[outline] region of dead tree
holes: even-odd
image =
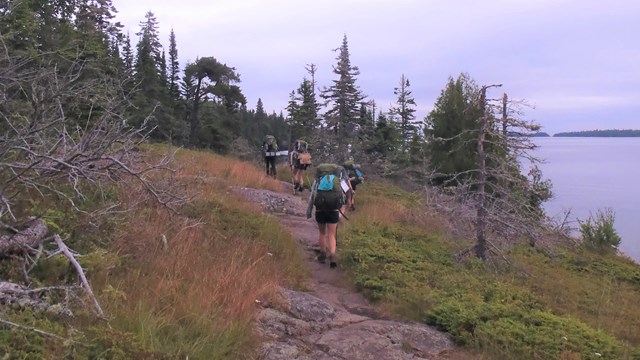
[[[144,124],[139,128],[130,127],[124,114],[129,104],[117,76],[102,74],[82,59],[62,59],[46,54],[28,58],[13,54],[5,47],[0,53],[0,195],[0,261],[17,258],[22,259],[24,282],[29,285],[29,271],[42,255],[51,256],[62,254],[67,257],[79,275],[81,286],[53,286],[37,289],[5,282],[0,287],[0,303],[10,303],[19,298],[30,298],[32,294],[56,291],[76,291],[81,288],[93,300],[96,313],[102,317],[102,311],[76,258],[77,254],[70,250],[58,234],[50,234],[44,220],[31,217],[26,219],[23,211],[16,213],[13,208],[18,201],[35,196],[56,198],[69,202],[73,211],[86,212],[82,204],[87,186],[101,189],[114,184],[136,183],[146,190],[148,198],[171,208],[184,202],[184,197],[175,194],[171,189],[153,180],[155,171],[167,171],[163,177],[170,182],[172,153],[156,161],[149,161],[138,149],[146,140],[150,129]],[[118,203],[110,202],[98,211],[97,215],[123,210]]]
[[[452,174],[448,184],[454,184],[446,190],[450,196],[456,199],[449,211],[456,216],[461,223],[471,224],[470,228],[463,225],[458,229],[467,229],[469,235],[473,234],[475,241],[473,252],[475,256],[484,260],[488,258],[488,252],[501,255],[504,246],[525,238],[532,246],[547,230],[547,223],[540,204],[551,196],[551,183],[542,179],[542,175],[535,164],[541,161],[531,154],[535,146],[531,141],[531,136],[541,128],[537,124],[522,119],[522,108],[527,103],[520,101],[508,101],[508,97],[505,93],[500,99],[487,99],[487,90],[501,85],[482,86],[478,91],[476,99],[469,105],[478,109],[479,116],[474,129],[466,129],[456,138],[465,138],[470,133],[475,133],[475,167],[460,173]],[[528,172],[523,172],[521,163],[533,163],[532,169]],[[434,139],[444,141],[451,139]]]

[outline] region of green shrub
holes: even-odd
[[[597,353],[604,358],[622,358],[622,346],[616,339],[573,318],[557,316],[541,309],[528,309],[516,303],[477,302],[453,300],[440,304],[425,317],[427,323],[451,334],[458,343],[484,350],[501,359],[512,359],[515,354],[519,354],[519,359],[557,359],[566,351],[581,354],[583,360],[601,358]]]
[[[443,240],[433,231],[404,223],[360,218],[357,212],[348,225],[341,227],[340,250],[343,265],[353,281],[367,296],[393,311],[400,317],[424,322],[450,334],[460,345],[479,350],[490,359],[629,359],[635,356],[636,338],[624,329],[624,325],[634,326],[635,313],[626,308],[616,311],[607,305],[605,294],[593,291],[593,282],[605,279],[611,283],[611,289],[622,290],[626,284],[637,286],[639,267],[631,262],[611,255],[603,256],[584,249],[575,249],[566,253],[559,249],[551,256],[535,248],[514,246],[512,253],[504,252],[510,261],[510,266],[494,266],[474,258],[465,259],[461,262],[454,261],[454,255],[460,248],[471,245]],[[624,315],[634,317],[625,320]]]
[[[608,208],[604,210],[598,210],[594,217],[592,213],[585,221],[579,221],[580,225],[580,231],[583,239],[588,246],[597,249],[605,250],[613,247],[617,249],[621,241],[620,237],[617,233],[614,227],[615,215],[612,209]]]

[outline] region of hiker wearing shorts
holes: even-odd
[[[304,192],[304,185],[303,174],[311,164],[311,156],[308,151],[308,144],[303,140],[296,140],[294,147],[289,157],[289,164],[291,168],[293,173],[294,195],[296,191]]]
[[[334,164],[321,164],[316,169],[316,174],[309,200],[306,216],[309,220],[312,215],[312,211],[315,206],[315,219],[318,225],[319,235],[318,241],[320,250],[317,260],[321,263],[325,263],[328,256],[329,264],[331,268],[337,267],[336,256],[336,245],[337,228],[341,213],[341,208],[345,203],[345,194],[344,187],[349,188],[344,168]]]
[[[347,194],[346,206],[350,211],[355,211],[355,194],[357,185],[361,184],[364,180],[363,174],[361,170],[360,165],[356,164],[352,161],[348,161],[343,164],[343,166],[348,173],[349,184],[351,189]]]

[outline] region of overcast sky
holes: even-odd
[[[134,45],[138,42],[135,34],[147,11],[153,11],[159,23],[161,39],[167,49],[170,28],[175,30],[181,66],[200,57],[213,56],[221,62],[236,68],[241,76],[241,87],[252,109],[261,97],[267,112],[284,110],[290,92],[297,88],[307,73],[304,65],[314,63],[318,69],[316,77],[319,87],[329,86],[336,77],[331,71],[344,35],[348,36],[351,64],[359,67],[361,73],[357,81],[362,91],[384,111],[396,100],[393,91],[403,73],[410,81],[413,94],[418,105],[417,117],[424,118],[433,105],[448,78],[466,71],[479,85],[501,83],[504,87],[489,94],[498,98],[504,90],[514,99],[524,99],[536,107],[526,112],[526,117],[542,125],[544,131],[551,133],[576,130],[640,128],[640,1],[628,0],[306,0],[112,0],[118,11],[117,18],[131,34]]]

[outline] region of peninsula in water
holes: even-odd
[[[612,130],[593,130],[587,131],[565,132],[557,133],[552,136],[554,137],[640,137],[640,130],[630,130],[632,129],[624,130],[620,130],[614,129]]]

